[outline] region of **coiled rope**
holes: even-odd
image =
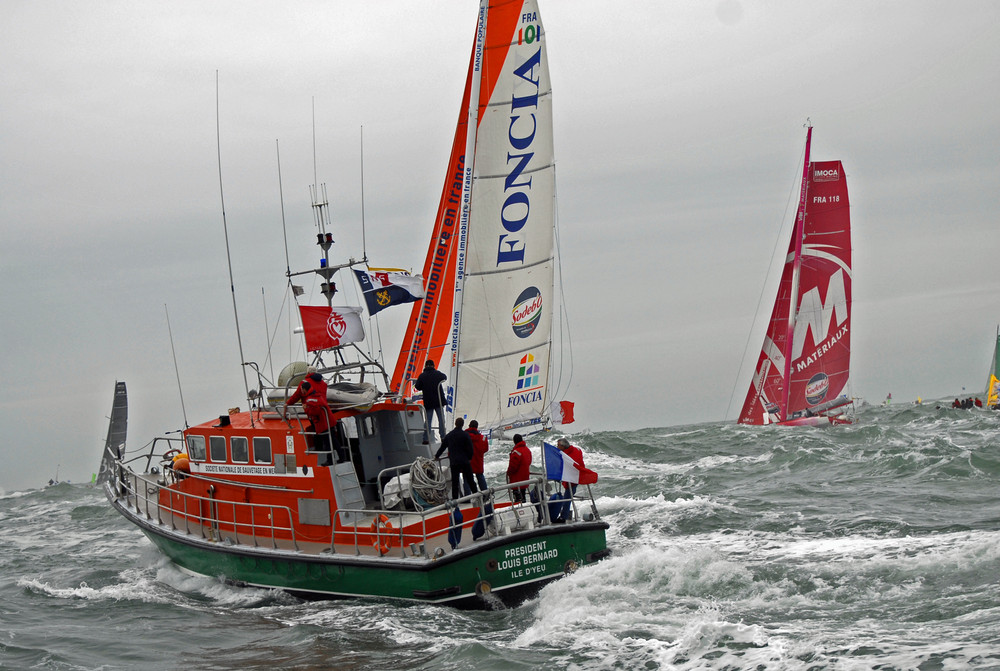
[[[447,499],[446,480],[442,470],[437,462],[423,457],[417,457],[412,465],[410,472],[410,487],[414,502],[421,500],[432,506],[444,503]]]

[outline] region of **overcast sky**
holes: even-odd
[[[184,425],[164,310],[168,307],[188,420],[193,425],[245,403],[226,260],[216,137],[216,77],[218,72],[223,190],[245,358],[270,369],[264,311],[273,329],[283,307],[282,195],[294,269],[311,266],[316,256],[308,187],[314,181],[313,116],[317,178],[328,187],[338,254],[361,257],[363,127],[364,216],[371,264],[421,269],[445,171],[474,31],[476,3],[471,0],[347,2],[67,2],[6,0],[0,30],[0,259],[0,420],[4,429],[0,489],[38,487],[51,477],[86,480],[98,464],[116,379],[128,382],[130,401],[129,448]],[[813,160],[842,160],[848,176],[854,233],[853,394],[873,402],[948,397],[983,387],[1000,312],[1000,229],[1000,2],[831,2],[712,0],[702,2],[542,0],[554,97],[559,223],[575,364],[570,399],[577,401],[575,430],[609,430],[736,420],[773,298],[772,253],[787,246],[788,204],[798,181],[806,118],[814,124]],[[408,309],[401,308],[380,326],[391,369]],[[282,326],[273,354],[275,370],[297,357]]]

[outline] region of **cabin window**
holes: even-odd
[[[204,461],[206,453],[205,442],[205,437],[198,435],[189,435],[186,437],[187,453],[190,460],[197,461]]]
[[[209,450],[210,460],[214,462],[226,462],[226,440],[224,436],[209,436]]]
[[[234,436],[230,438],[231,446],[231,451],[232,461],[238,463],[247,463],[249,460],[249,456],[248,441],[246,437]]]
[[[374,436],[376,432],[374,419],[371,415],[367,415],[359,418],[358,425],[362,436],[367,437]]]
[[[271,443],[270,438],[262,437],[253,437],[253,448],[254,462],[271,464]]]

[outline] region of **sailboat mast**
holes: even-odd
[[[804,156],[804,161],[799,200],[793,237],[795,245],[791,281],[788,318],[786,328],[786,336],[783,349],[784,361],[782,402],[780,410],[781,414],[780,419],[783,421],[788,419],[789,396],[790,392],[793,343],[798,300],[802,245],[803,240],[808,186],[808,178],[812,128],[810,124],[807,128],[807,135]]]
[[[455,412],[454,400],[457,396],[459,368],[459,335],[461,331],[461,323],[467,242],[471,210],[477,136],[478,130],[481,84],[485,54],[488,10],[489,4],[488,0],[481,0],[471,74],[471,85],[467,113],[465,157],[460,216],[458,252],[455,275],[455,286],[451,341],[452,355],[449,378],[451,382],[452,392],[449,396],[447,405]]]
[[[996,338],[994,342],[994,351],[989,370],[986,388],[987,403],[989,400],[993,389],[993,381],[994,377],[1000,378],[997,368],[998,361],[997,360],[1000,353],[1000,324],[997,328]]]

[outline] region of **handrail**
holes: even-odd
[[[292,546],[298,551],[299,545],[290,508],[281,505],[220,500],[211,495],[205,496],[170,488],[158,483],[151,489],[141,475],[127,469],[119,461],[118,466],[125,476],[116,479],[124,491],[118,493],[132,499],[130,506],[138,513],[145,515],[147,519],[153,519],[150,508],[156,511],[156,520],[162,524],[168,524],[163,518],[163,512],[168,514],[170,528],[177,532],[177,517],[184,519],[184,530],[186,534],[199,535],[217,541],[223,539],[206,536],[205,528],[218,532],[220,527],[231,526],[238,543],[240,534],[249,535],[255,547],[259,547],[261,539],[268,539],[273,550],[278,547],[278,532],[287,532]],[[219,513],[220,504],[231,509],[231,517],[223,518]],[[281,513],[283,519],[287,520],[287,526],[277,525],[277,513]],[[248,512],[249,522],[240,521],[239,511]],[[164,490],[168,496],[167,504],[162,503],[159,494]],[[268,525],[260,525],[256,520],[261,517],[270,521]],[[202,514],[200,505],[207,502],[208,514]],[[200,533],[194,534],[191,528],[191,522],[196,523]],[[180,506],[175,506],[173,502],[175,495],[179,500]],[[270,531],[265,535],[258,533],[263,529]],[[266,516],[259,513],[266,512]]]
[[[548,481],[540,474],[526,480],[499,485],[424,509],[404,510],[338,508],[331,519],[329,544],[321,540],[322,547],[333,553],[347,544],[353,546],[354,555],[362,555],[361,544],[374,546],[380,554],[398,551],[400,557],[407,558],[407,547],[413,556],[427,556],[426,544],[481,519],[485,520],[506,510],[534,509],[533,521],[542,526],[551,524],[547,492]],[[212,485],[207,496],[173,489],[163,480],[155,482],[134,471],[120,459],[115,464],[115,477],[110,484],[135,512],[185,534],[198,535],[211,541],[229,540],[241,544],[241,535],[258,548],[265,544],[278,550],[279,542],[301,552],[302,535],[297,533],[292,511],[289,506],[218,499]],[[591,488],[586,485],[586,495],[569,497],[575,519],[581,518],[577,502],[589,499],[594,516],[586,519],[599,519]],[[452,511],[465,507],[479,509],[476,517],[455,523]],[[527,489],[524,501],[516,500],[511,491]],[[359,522],[351,526],[341,522],[342,516],[353,517]],[[176,477],[190,477],[167,469],[164,474]],[[509,502],[501,499],[497,510],[498,496],[506,492]],[[441,513],[447,514],[447,523],[442,526]],[[388,524],[380,524],[383,515]]]

